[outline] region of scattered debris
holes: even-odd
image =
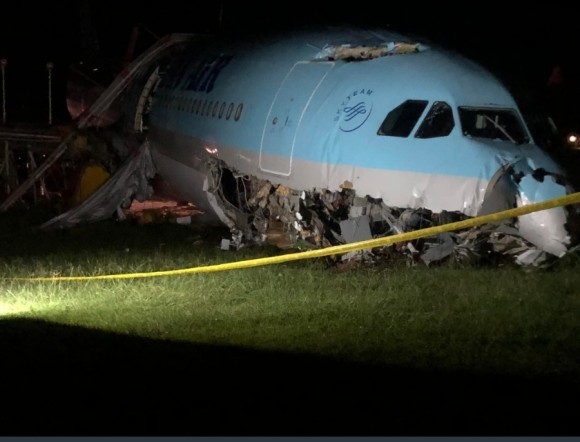
[[[181,225],[187,225],[191,224],[192,217],[203,213],[192,204],[187,202],[180,202],[169,200],[152,200],[140,201],[134,200],[128,208],[122,210],[121,218],[127,218],[136,220],[140,224],[145,224],[157,222],[174,222]]]

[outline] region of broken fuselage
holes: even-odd
[[[385,30],[330,29],[242,41],[191,42],[191,46],[147,69],[137,95],[141,105],[135,119],[135,128],[146,126],[157,173],[186,199],[231,227],[237,223],[225,206],[229,203],[216,197],[216,170],[226,167],[233,177],[250,176],[300,191],[353,189],[357,196],[382,200],[389,207],[426,208],[434,212],[455,211],[474,216],[565,195],[571,191],[562,181],[563,170],[535,144],[513,97],[496,78],[480,66],[456,54],[419,43]],[[569,242],[566,208],[557,208],[520,217],[517,224],[522,236],[545,251],[561,257]]]

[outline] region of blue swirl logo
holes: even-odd
[[[344,121],[349,121],[356,117],[357,115],[362,114],[366,114],[365,104],[364,102],[360,102],[355,105],[356,106],[345,107],[344,110],[345,116]]]
[[[339,128],[344,132],[351,132],[356,130],[362,126],[368,119],[372,111],[372,105],[368,100],[363,100],[351,106],[345,106],[342,110],[342,116]]]

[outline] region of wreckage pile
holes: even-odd
[[[389,207],[382,200],[357,196],[355,191],[346,183],[340,191],[298,191],[253,177],[239,176],[237,180],[238,188],[235,198],[226,198],[221,188],[217,188],[225,212],[232,221],[232,240],[226,244],[236,249],[251,244],[271,244],[283,249],[305,250],[361,241],[417,230],[467,219],[463,213],[443,211],[438,214],[423,208],[414,209]],[[340,262],[354,262],[373,263],[390,259],[405,259],[411,266],[422,262],[426,265],[451,260],[471,265],[489,263],[496,264],[507,260],[525,266],[542,266],[551,262],[551,256],[522,238],[513,222],[506,221],[453,232],[445,232],[433,237],[345,254],[340,258]]]
[[[222,215],[221,219],[230,229],[233,238],[222,241],[222,248],[235,249],[254,244],[271,244],[283,249],[304,250],[324,248],[335,245],[368,240],[460,221],[469,218],[461,212],[442,211],[438,213],[422,208],[399,208],[387,206],[381,199],[358,196],[351,183],[346,180],[339,190],[297,190],[252,176],[238,174],[219,159],[212,158],[208,165],[210,181],[207,192],[212,195]],[[410,265],[421,263],[427,265],[452,260],[470,265],[487,263],[496,264],[509,261],[525,266],[545,266],[555,261],[555,257],[538,248],[520,236],[515,219],[458,231],[441,233],[436,236],[343,254],[337,263],[373,263],[404,259]],[[153,191],[150,180],[156,174],[146,142],[135,157],[123,165],[114,176],[83,203],[43,224],[41,228],[68,227],[83,222],[93,222],[115,213],[122,218],[131,217],[130,201],[146,201]],[[181,206],[177,216],[183,216],[183,209],[187,209],[188,219],[193,212],[198,213],[193,206]]]

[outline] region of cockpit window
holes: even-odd
[[[412,131],[427,105],[429,101],[423,100],[407,100],[388,113],[388,114],[378,130],[378,135],[382,135],[400,137],[408,137]]]
[[[454,127],[454,120],[451,107],[446,102],[434,102],[434,103],[414,136],[417,138],[431,138],[448,136]]]
[[[514,110],[510,109],[476,108],[470,107],[459,107],[459,115],[463,133],[466,136],[494,139],[506,140],[517,144],[528,143],[529,139],[524,130],[521,122]]]

